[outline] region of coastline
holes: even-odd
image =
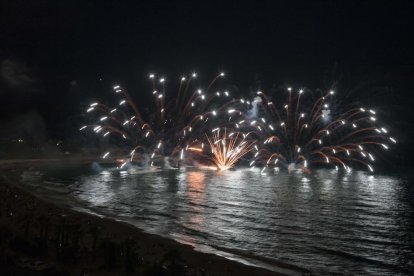
[[[16,275],[36,272],[36,275],[152,275],[302,275],[311,275],[307,270],[276,262],[272,263],[281,268],[279,272],[269,270],[256,266],[242,264],[228,256],[224,257],[195,250],[193,246],[181,243],[168,238],[153,234],[147,233],[127,223],[65,208],[44,200],[21,188],[17,183],[1,173],[0,184],[1,207],[0,217],[1,249],[0,272],[12,271]],[[28,166],[32,162],[23,162],[18,165],[12,162],[5,163],[0,161],[0,170],[15,168],[21,169]],[[78,162],[73,160],[66,160],[70,162]],[[33,161],[35,165],[39,161]]]

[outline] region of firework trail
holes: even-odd
[[[147,161],[152,165],[160,160],[165,160],[165,157],[171,157],[176,164],[183,162],[188,151],[194,145],[199,143],[199,138],[208,126],[208,121],[218,117],[218,113],[222,111],[227,105],[220,106],[215,110],[216,98],[224,98],[231,102],[228,91],[220,91],[210,92],[217,80],[224,77],[224,72],[214,77],[205,90],[201,89],[194,89],[192,83],[197,76],[195,72],[189,76],[181,78],[177,92],[169,94],[166,90],[166,78],[158,78],[153,74],[149,75],[152,85],[152,95],[154,102],[155,110],[148,114],[144,114],[134,102],[129,93],[118,85],[113,87],[115,93],[120,96],[118,105],[112,108],[97,102],[93,103],[87,108],[86,113],[93,115],[94,120],[91,124],[82,126],[80,130],[90,129],[97,134],[116,140],[123,152],[112,152],[108,151],[103,154],[101,158],[108,158],[112,156],[123,157],[127,154],[130,161],[145,160],[145,156],[149,156]]]
[[[220,171],[227,170],[233,167],[239,159],[251,151],[256,141],[250,141],[246,139],[248,135],[243,133],[232,131],[227,135],[227,128],[222,131],[223,135],[220,135],[220,127],[215,129],[214,128],[210,137],[206,135],[209,144],[211,149],[211,155],[210,159]]]
[[[339,113],[335,113],[331,110],[339,110],[337,107],[331,109],[330,105],[335,93],[331,91],[317,97],[310,91],[299,90],[295,91],[288,87],[286,100],[282,102],[275,97],[271,98],[259,91],[255,100],[258,106],[257,117],[249,120],[248,126],[254,129],[254,134],[260,142],[260,147],[254,155],[255,159],[249,164],[263,166],[262,173],[271,168],[281,165],[287,168],[289,172],[299,169],[309,174],[311,168],[321,164],[332,166],[337,170],[342,168],[349,172],[352,165],[361,165],[373,172],[373,163],[375,159],[373,152],[379,149],[389,149],[389,143],[396,143],[395,139],[387,135],[388,131],[383,127],[379,127],[375,111],[367,108],[352,106]]]

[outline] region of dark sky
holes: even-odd
[[[172,78],[194,70],[209,77],[223,69],[229,74],[228,81],[245,92],[260,79],[264,88],[286,84],[324,89],[336,80],[343,91],[355,91],[385,109],[397,111],[387,117],[403,131],[402,136],[408,139],[407,128],[411,134],[414,73],[414,1],[169,1],[33,1],[1,0],[0,48],[1,76],[0,98],[2,106],[0,122],[5,124],[26,113],[39,115],[49,136],[60,137],[82,122],[78,114],[82,105],[100,97],[103,90],[118,81],[138,93],[147,93],[144,89],[148,72],[161,72]]]

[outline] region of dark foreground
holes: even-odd
[[[128,224],[94,216],[59,207],[39,199],[18,187],[8,178],[0,174],[0,275],[7,275],[237,275],[279,275],[273,272],[257,267],[249,266],[214,255],[195,251],[188,245],[184,245],[172,240],[143,232]]]

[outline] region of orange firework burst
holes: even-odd
[[[251,141],[246,140],[248,134],[244,134],[239,132],[232,132],[227,135],[227,131],[225,128],[221,137],[220,134],[220,130],[221,129],[217,128],[212,131],[213,132],[212,137],[207,137],[208,143],[210,144],[212,157],[210,158],[220,171],[226,170],[232,168],[239,159],[246,154],[251,151],[255,143]]]

